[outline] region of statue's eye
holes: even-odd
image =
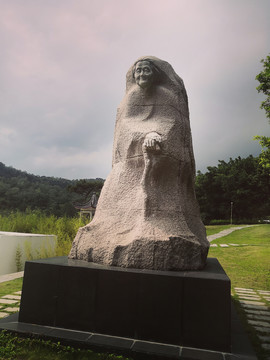
[[[144,68],[144,72],[149,73],[150,72],[149,68]]]
[[[139,69],[138,67],[136,70],[137,73],[140,73],[141,71],[140,67]]]

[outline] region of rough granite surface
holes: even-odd
[[[94,218],[88,225],[79,229],[68,257],[107,265],[131,268],[163,270],[195,270],[204,268],[209,247],[194,191],[195,167],[189,118],[188,100],[183,82],[168,63],[157,58],[148,56],[137,60],[127,73],[126,93],[117,111],[114,139],[112,169],[103,187]]]

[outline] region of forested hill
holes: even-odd
[[[48,177],[44,176],[38,176],[6,166],[0,162],[0,214],[8,213],[15,210],[24,211],[27,209],[44,211],[49,214],[53,214],[57,216],[62,216],[64,215],[71,216],[75,215],[76,211],[71,202],[77,201],[81,196],[76,193],[76,184],[81,182],[81,180],[69,180],[61,178]],[[104,181],[101,179],[88,179],[84,182],[91,183],[91,182]]]
[[[250,155],[246,158],[231,159],[227,162],[221,160],[217,166],[208,167],[206,173],[197,172],[195,188],[204,223],[207,224],[216,219],[231,221],[232,216],[234,222],[239,222],[270,218],[270,168],[261,167],[260,159]],[[77,214],[72,202],[82,202],[88,198],[91,191],[99,193],[104,183],[103,179],[66,180],[68,179],[32,175],[4,165],[0,161],[0,215],[8,213],[12,211],[39,210],[58,216],[72,216]]]

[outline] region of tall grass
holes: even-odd
[[[29,211],[23,212],[16,211],[8,215],[0,215],[0,231],[15,232],[56,235],[57,237],[56,256],[63,256],[68,254],[71,248],[72,242],[80,226],[84,226],[90,220],[83,218],[76,217],[70,218],[65,216],[63,217],[57,217],[53,215],[46,215],[40,211]]]

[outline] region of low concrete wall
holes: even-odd
[[[43,257],[47,257],[43,254],[47,254],[50,256],[55,256],[56,240],[57,239],[55,235],[29,234],[24,233],[8,232],[0,232],[0,275],[3,275],[23,270],[24,266],[26,260],[28,260],[29,254],[34,258]],[[21,260],[22,268],[18,269],[16,265],[16,251],[19,249],[21,255],[20,260]]]

